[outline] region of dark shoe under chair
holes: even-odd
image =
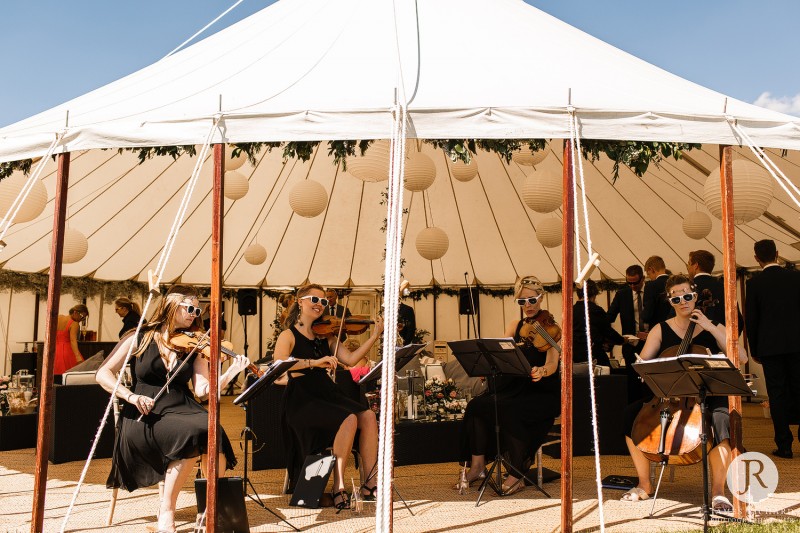
[[[788,459],[792,459],[793,457],[793,453],[791,449],[782,449],[778,448],[772,451],[772,455],[781,458]]]

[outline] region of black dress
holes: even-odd
[[[529,376],[500,376],[497,381],[497,404],[502,452],[507,452],[511,466],[521,471],[526,460],[534,454],[544,441],[556,418],[560,413],[560,373],[556,372],[534,383]],[[471,455],[493,456],[496,452],[494,429],[494,400],[490,390],[480,396],[473,398],[467,406],[462,426],[461,439],[461,453],[463,461],[471,461]],[[519,347],[531,366],[544,366],[547,354],[526,343]],[[522,324],[521,320],[515,331],[514,339],[518,342],[522,341],[519,334]]]
[[[179,371],[166,392],[157,400],[151,412],[142,418],[141,423],[135,420],[141,415],[134,405],[125,403],[121,415],[120,427],[115,439],[111,473],[107,482],[108,487],[121,487],[129,491],[156,484],[164,479],[167,466],[173,461],[195,457],[206,453],[208,436],[208,413],[196,400],[188,386],[193,374],[193,356]],[[168,373],[154,340],[140,356],[131,358],[132,374],[134,380],[133,393],[153,398],[166,382]],[[228,470],[236,466],[236,459],[230,441],[221,427],[221,451],[225,456]]]
[[[713,439],[715,445],[730,437],[730,428],[728,402],[728,396],[714,396],[707,398],[707,417],[710,413],[710,426],[713,430]],[[628,405],[625,411],[626,436],[630,437],[635,420],[644,403],[650,402],[655,395],[648,388],[646,397]],[[659,349],[659,354],[671,347],[681,345],[682,339],[665,321],[660,323],[662,340]],[[719,353],[720,349],[714,337],[710,332],[704,330],[692,339],[692,344],[706,347],[713,353]]]
[[[125,333],[131,330],[135,330],[137,327],[141,316],[130,309],[127,314],[123,318],[123,324],[121,329],[119,333],[119,338],[121,339]]]
[[[365,406],[346,396],[329,377],[326,369],[315,367],[289,371],[289,381],[283,396],[282,415],[287,463],[291,491],[295,485],[306,456],[322,452],[331,445],[343,421],[350,415],[367,410]],[[290,330],[294,336],[295,344],[291,355],[299,359],[318,359],[331,355],[327,340],[323,339],[310,340],[292,326]]]

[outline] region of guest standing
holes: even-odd
[[[207,397],[209,390],[209,362],[195,353],[189,356],[173,348],[170,342],[181,330],[200,326],[199,319],[201,312],[196,292],[190,287],[174,287],[162,300],[148,323],[141,328],[138,340],[131,334],[121,341],[97,372],[97,381],[106,391],[112,391],[130,348],[134,345],[130,360],[133,382],[132,390],[120,385],[115,395],[125,402],[113,451],[112,470],[107,483],[110,487],[120,487],[132,491],[164,481],[164,495],[159,507],[158,531],[175,532],[174,515],[178,494],[188,478],[199,456],[204,470],[208,436],[208,413],[194,397]],[[219,463],[222,469],[235,467],[236,459],[227,435],[221,430]],[[220,389],[249,364],[249,360],[242,355],[232,358],[229,368],[218,378]],[[163,388],[164,392],[157,402],[155,397]],[[143,414],[141,422],[136,420]]]
[[[115,311],[123,319],[123,324],[118,336],[121,339],[126,332],[136,329],[141,317],[141,311],[138,304],[125,297],[122,297],[115,300]]]
[[[536,320],[540,313],[548,313],[541,309],[544,292],[542,285],[535,276],[527,276],[518,281],[515,287],[516,300],[522,310],[524,318],[510,322],[504,335],[514,338],[531,366],[531,376],[499,376],[494,390],[472,399],[467,406],[462,426],[462,459],[471,463],[464,482],[468,485],[483,478],[487,454],[493,453],[495,417],[493,392],[496,392],[502,451],[507,453],[512,468],[502,486],[503,495],[508,495],[523,489],[526,485],[520,481],[525,462],[542,444],[560,411],[559,351],[554,347],[548,345],[542,352],[534,346],[530,338],[521,335],[521,331],[526,322]],[[462,489],[462,481],[453,488]]]
[[[621,331],[625,339],[625,344],[622,345],[622,353],[626,367],[628,402],[630,403],[642,397],[645,392],[643,383],[632,366],[635,362],[644,345],[645,333],[645,326],[642,321],[643,305],[644,272],[640,265],[631,265],[625,270],[626,286],[617,291],[609,307],[607,314],[610,323],[614,323],[618,315],[620,319]]]
[[[645,285],[644,290],[644,296],[642,322],[647,325],[647,329],[675,315],[666,298],[665,283],[669,276],[663,259],[658,256],[651,256],[645,263],[644,267],[645,273],[649,280]]]
[[[606,312],[596,302],[599,291],[596,283],[592,280],[588,280],[586,284],[586,296],[588,300],[590,335],[591,342],[590,346],[592,357],[596,365],[605,366],[610,366],[607,350],[610,346],[623,344],[625,340],[619,333],[612,328]],[[573,362],[585,364],[588,360],[583,287],[576,287],[578,300],[573,307]]]
[[[346,396],[328,376],[335,371],[340,361],[352,366],[362,359],[379,337],[382,330],[382,322],[378,322],[370,337],[359,347],[351,353],[334,334],[319,339],[312,329],[313,322],[325,314],[330,302],[324,296],[325,292],[320,285],[310,284],[298,289],[296,302],[291,306],[286,321],[286,328],[278,337],[274,353],[276,359],[296,358],[297,362],[288,370],[289,382],[284,393],[282,411],[286,441],[288,473],[291,487],[296,485],[306,456],[322,452],[331,445],[336,458],[333,494],[334,505],[338,510],[350,508],[350,497],[346,490],[345,469],[356,431],[360,429],[359,446],[363,468],[367,478],[360,490],[362,498],[374,499],[377,481],[373,471],[377,462],[378,430],[374,413],[365,406]]]
[[[80,323],[90,315],[86,306],[82,304],[77,304],[70,309],[67,315],[59,315],[57,321],[57,327],[55,349],[54,369],[53,372],[55,376],[59,376],[66,372],[73,367],[84,360],[84,358],[79,349],[78,342]]]
[[[800,414],[800,336],[791,333],[800,325],[800,272],[783,268],[777,263],[778,253],[773,240],[761,240],[754,244],[755,258],[763,270],[746,283],[746,326],[752,358],[763,366],[774,431],[774,438],[777,448],[771,453],[780,458],[793,458],[792,445],[793,437],[789,422],[798,423],[789,416]]]
[[[712,320],[724,324],[726,323],[725,310],[725,291],[723,281],[713,276],[712,274],[715,264],[715,259],[713,254],[705,250],[697,250],[689,253],[689,257],[687,263],[687,271],[692,282],[695,286],[698,293],[702,298],[703,291],[707,289],[711,292],[712,296],[715,301],[714,307],[709,310],[709,316]],[[742,332],[744,325],[743,318],[737,304],[738,326],[738,332]]]

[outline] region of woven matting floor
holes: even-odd
[[[511,496],[500,498],[487,489],[480,506],[475,506],[477,491],[462,496],[450,488],[458,476],[458,464],[450,463],[399,467],[395,469],[396,486],[413,511],[414,516],[397,500],[394,505],[393,528],[399,532],[491,531],[495,532],[547,532],[560,530],[560,484],[558,480],[545,484],[545,489],[553,497],[548,499],[531,487]],[[651,501],[632,503],[618,501],[622,491],[603,490],[603,511],[607,531],[619,532],[687,531],[701,529],[702,478],[700,465],[675,468],[675,481],[669,481],[666,473],[653,519],[646,519],[651,507]],[[65,531],[143,532],[154,526],[158,495],[156,488],[120,493],[112,525],[106,526],[110,491],[103,486],[110,467],[110,458],[92,462]],[[368,504],[362,513],[344,511],[337,515],[331,508],[315,510],[288,506],[289,496],[279,494],[284,474],[281,469],[250,472],[250,480],[265,505],[303,531],[326,532],[366,532],[375,530],[374,504]],[[33,449],[0,453],[0,531],[30,531],[35,453]],[[573,471],[574,531],[597,531],[600,523],[593,457],[575,457]],[[84,465],[81,461],[48,466],[48,487],[46,499],[45,531],[59,531]],[[775,459],[781,478],[776,494],[757,506],[763,518],[793,519],[800,516],[800,452],[796,460]],[[771,422],[763,417],[761,408],[754,404],[744,404],[745,444],[749,451],[768,453],[773,447]],[[247,497],[248,517],[252,532],[289,532],[291,528]],[[178,501],[177,524],[180,532],[193,531],[196,512],[193,486],[188,482]],[[231,438],[238,436],[245,420],[243,411],[230,403],[231,398],[223,398],[221,414],[223,424]],[[602,456],[601,474],[635,475],[629,459],[624,456]],[[560,470],[560,461],[545,457],[543,465],[554,470]],[[241,475],[242,460],[239,465],[230,475]],[[436,443],[419,443],[428,447]]]

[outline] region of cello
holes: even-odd
[[[701,406],[695,398],[662,398],[656,397],[644,404],[636,418],[631,433],[632,441],[648,460],[666,465],[691,465],[702,461],[702,419]],[[696,323],[691,321],[680,344],[664,350],[658,357],[672,357],[689,353],[707,353],[707,347],[691,344]],[[704,289],[697,304],[705,314],[715,304],[710,290]],[[709,451],[713,444],[708,441],[707,446]]]

